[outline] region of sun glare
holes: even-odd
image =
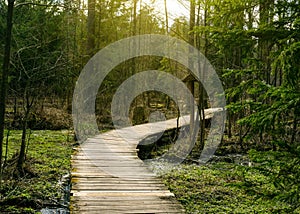
[[[188,1],[184,0],[167,0],[167,9],[169,22],[172,23],[175,18],[182,16],[188,17],[189,16],[189,12]],[[155,10],[160,16],[165,17],[165,9],[164,0],[144,0],[142,3],[154,8]]]

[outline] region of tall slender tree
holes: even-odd
[[[166,34],[168,34],[169,30],[169,22],[168,13],[167,0],[164,0],[165,15],[166,29]]]
[[[87,23],[87,50],[86,52],[89,57],[93,55],[94,54],[95,44],[95,16],[96,4],[95,0],[88,0],[88,18]]]
[[[13,22],[13,18],[14,4],[15,0],[8,0],[7,14],[6,27],[5,46],[4,53],[3,65],[1,82],[0,97],[0,175],[2,175],[2,165],[3,143],[4,133],[5,123],[5,117],[6,103],[6,99],[8,83],[9,68],[10,64],[11,46],[12,32]]]
[[[190,0],[190,10],[189,29],[189,43],[191,46],[195,46],[195,35],[194,31],[195,25],[195,6],[196,8],[195,0]],[[191,103],[192,109],[191,107],[190,122],[190,132],[191,134],[194,129],[195,123],[195,113],[194,104],[195,103]],[[188,82],[191,93],[194,95],[194,81]],[[189,58],[189,67],[194,67],[194,63],[195,63],[193,59]],[[192,52],[193,52],[193,50],[189,50]],[[192,138],[193,136],[191,135],[190,137]],[[190,101],[192,102],[192,100]]]

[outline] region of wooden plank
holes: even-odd
[[[129,204],[126,206],[107,206],[103,205],[97,206],[80,206],[76,209],[75,207],[75,210],[79,210],[90,211],[94,210],[103,211],[125,211],[129,209],[132,211],[144,211],[144,213],[155,213],[158,211],[168,211],[172,210],[174,211],[178,211],[179,207],[179,206],[174,205],[170,205],[166,204],[164,206],[160,205],[146,205],[136,206],[133,204]]]
[[[133,186],[135,185],[130,186],[128,185],[122,186],[116,185],[118,186],[113,186],[105,185],[107,186],[97,185],[93,186],[85,185],[76,185],[72,186],[72,188],[73,191],[79,190],[82,191],[94,190],[92,191],[112,191],[110,192],[128,191],[132,192],[137,191],[155,191],[155,190],[159,191],[164,189],[167,190],[167,188],[162,186],[158,186],[156,187],[152,186],[148,186],[148,187],[144,185],[142,186]]]
[[[85,204],[94,205],[94,206],[99,204],[100,205],[104,204],[107,205],[109,204],[114,205],[119,205],[136,204],[140,205],[147,204],[153,204],[154,200],[155,202],[155,204],[177,204],[177,201],[165,200],[157,200],[157,198],[145,199],[141,200],[140,198],[127,199],[123,197],[121,199],[117,200],[110,199],[102,200],[98,200],[92,199],[84,200],[83,198],[79,198],[76,200],[71,200],[74,202],[78,205]]]
[[[147,186],[156,184],[157,185],[165,185],[158,181],[146,181],[148,182],[142,181],[133,180],[130,182],[131,181],[125,182],[126,181],[120,182],[114,182],[110,181],[104,182],[100,182],[95,180],[93,181],[86,182],[82,181],[76,181],[76,183],[73,183],[72,187],[75,187],[77,185],[96,185],[94,186],[101,185],[129,185],[127,186],[132,185],[142,186],[142,185],[147,187]]]
[[[146,184],[157,183],[161,183],[161,180],[156,178],[147,179],[145,178],[137,179],[139,178],[133,179],[123,179],[111,177],[108,180],[107,177],[93,178],[82,177],[78,177],[76,178],[72,178],[72,183],[76,184],[77,183],[87,183],[96,184],[100,183],[113,184]]]
[[[102,157],[98,156],[98,157],[96,156],[92,158],[94,159],[91,159],[91,156],[83,155],[79,155],[75,157],[73,157],[73,160],[88,160],[92,161],[103,160],[129,160],[140,159],[136,156],[119,156],[121,157],[114,156],[110,156]]]
[[[136,174],[139,172],[149,172],[150,174],[149,169],[148,170],[145,166],[139,165],[138,163],[134,166],[129,166],[125,164],[123,165],[117,164],[119,165],[105,166],[107,165],[103,166],[74,166],[73,169],[74,171],[83,172],[89,172],[100,171],[113,170],[117,170],[120,172],[126,171],[127,172],[133,172]]]
[[[74,178],[79,177],[99,178],[106,177],[106,178],[115,177],[120,177],[120,179],[123,179],[122,174],[124,177],[125,178],[134,178],[132,179],[141,178],[139,179],[147,178],[151,178],[156,176],[152,173],[151,172],[142,174],[134,174],[134,172],[123,172],[118,174],[118,176],[114,176],[110,174],[112,173],[104,172],[91,173],[85,172],[73,172],[73,175],[72,175]]]
[[[127,210],[118,211],[116,210],[101,210],[103,211],[95,210],[79,210],[81,211],[75,210],[71,211],[71,213],[77,214],[81,213],[79,214],[112,214],[110,213],[119,214],[142,214],[149,213],[147,214],[160,213],[168,214],[177,213],[184,213],[184,211],[176,210],[171,210],[167,211],[163,210],[155,210],[157,211],[149,210],[151,211],[143,210],[139,210],[129,209]]]
[[[75,180],[79,178],[86,178],[93,179],[97,180],[102,178],[106,179],[117,178],[123,180],[138,180],[151,179],[156,177],[152,175],[145,176],[141,175],[139,176],[135,176],[129,177],[131,176],[126,177],[122,177],[122,178],[115,176],[113,176],[109,174],[95,174],[89,173],[91,174],[83,173],[77,173],[73,172],[72,179],[73,180]]]
[[[149,189],[153,187],[157,188],[161,188],[165,189],[166,188],[164,184],[160,183],[153,184],[149,184],[149,182],[146,186],[145,183],[138,184],[134,183],[129,184],[127,183],[120,184],[102,183],[93,184],[91,183],[76,183],[72,185],[72,189],[77,188],[77,189],[80,188],[84,189],[85,188],[91,188],[92,190],[93,186],[95,189],[101,188],[118,189],[133,189],[135,190],[139,188],[144,188]]]
[[[154,196],[135,196],[132,195],[128,196],[105,196],[92,197],[86,196],[73,196],[71,200],[72,201],[101,201],[99,202],[104,201],[113,201],[117,202],[126,201],[142,201],[146,202],[148,201],[152,203],[154,202],[152,201],[162,202],[162,201],[166,202],[177,203],[177,202],[172,194],[172,196],[165,197],[167,196],[160,197]]]
[[[144,190],[136,191],[93,191],[82,191],[72,190],[72,196],[79,196],[98,197],[111,197],[109,196],[117,197],[128,197],[135,196],[133,197],[142,196],[147,196],[166,197],[170,197],[175,195],[170,192],[171,191],[166,190],[148,191],[142,191]]]

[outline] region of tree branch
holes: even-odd
[[[16,3],[15,8],[26,5],[40,6],[49,7],[57,6],[58,7],[66,8],[66,7],[65,5],[55,4],[45,4],[30,2],[24,2],[22,3],[17,4]]]

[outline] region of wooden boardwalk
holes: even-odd
[[[140,141],[151,135],[159,133],[165,130],[176,128],[176,119],[160,122],[153,124],[145,124],[106,132],[88,140],[82,144],[72,159],[72,185],[70,209],[71,213],[164,213],[184,213],[182,206],[176,201],[174,196],[166,187],[153,171],[151,171],[137,156],[137,150],[136,148]],[[179,125],[181,126],[188,125],[189,117],[181,117]],[[212,117],[213,112],[207,111],[207,118]]]

